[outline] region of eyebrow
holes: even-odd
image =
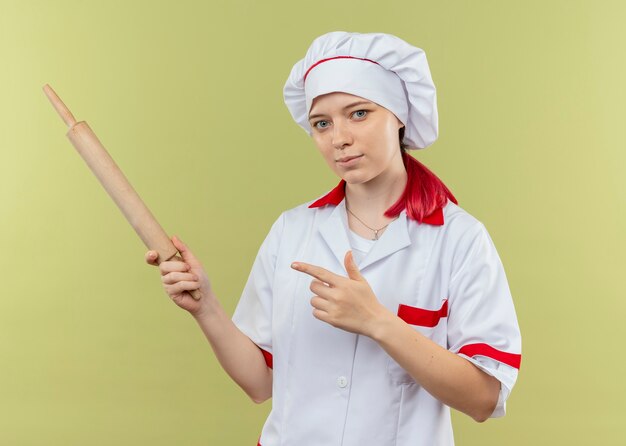
[[[352,107],[359,105],[367,104],[371,105],[373,103],[369,101],[359,101],[353,103],[346,106],[341,109],[344,111]],[[326,115],[323,114],[313,114],[315,115],[310,115],[308,119],[310,120],[318,117],[322,117]]]

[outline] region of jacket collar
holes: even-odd
[[[374,244],[372,248],[358,266],[361,271],[370,265],[412,244],[409,234],[409,227],[405,210],[402,210],[397,219],[391,222],[380,237],[380,241]],[[324,240],[341,266],[345,271],[344,260],[347,251],[352,250],[348,236],[349,229],[345,204],[345,200],[341,200],[334,208],[327,219],[319,225],[319,232]],[[337,230],[343,226],[344,230]]]
[[[315,208],[330,205],[337,206],[345,199],[345,187],[346,181],[342,179],[337,186],[325,195],[308,206],[310,208]],[[444,220],[443,209],[440,207],[435,209],[432,213],[425,217],[421,222],[432,225],[441,226],[444,224]]]

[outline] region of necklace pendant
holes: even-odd
[[[380,230],[374,230],[375,234],[373,239],[371,240],[378,240],[378,231]]]

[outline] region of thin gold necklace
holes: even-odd
[[[369,229],[373,231],[374,231],[374,238],[371,240],[377,240],[379,239],[378,234],[378,232],[384,229],[392,222],[396,220],[399,216],[399,215],[387,224],[384,226],[378,229],[372,228],[365,223],[360,219],[348,208],[347,203],[347,199],[346,201],[346,207],[347,211],[351,214],[360,222]]]

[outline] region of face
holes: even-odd
[[[400,168],[404,169],[401,157],[398,134],[403,125],[392,112],[387,109],[361,97],[341,92],[335,92],[316,97],[312,104],[308,119],[312,129],[312,138],[331,170],[350,184],[365,183],[382,175],[386,175]]]

